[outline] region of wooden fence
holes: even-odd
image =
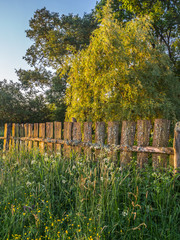
[[[170,121],[163,119],[155,119],[153,126],[153,130],[150,120],[138,120],[137,123],[132,121],[114,122],[109,122],[106,124],[103,122],[95,122],[95,132],[93,131],[92,122],[78,123],[80,122],[64,122],[64,125],[60,122],[35,123],[33,124],[25,123],[27,124],[5,124],[4,133],[4,137],[0,137],[0,139],[4,139],[4,151],[16,146],[19,150],[22,147],[29,150],[37,146],[41,152],[48,151],[60,151],[64,156],[68,156],[72,150],[79,154],[83,151],[90,158],[93,154],[97,159],[104,151],[110,157],[116,159],[119,151],[120,153],[120,158],[121,166],[125,166],[132,160],[132,152],[137,152],[137,164],[142,168],[148,161],[149,154],[152,153],[152,162],[154,169],[161,166],[166,167],[168,160],[172,166],[173,165],[176,171],[180,166],[180,122],[177,123],[174,130],[174,143],[173,147],[168,147],[170,130]],[[150,139],[150,133],[153,137],[151,138],[152,146],[149,145]]]

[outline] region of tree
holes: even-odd
[[[66,93],[67,112],[66,119],[68,120],[74,117],[79,121],[103,121],[126,120],[142,118],[164,117],[173,118],[177,117],[179,100],[178,97],[180,85],[177,79],[172,72],[170,60],[159,42],[155,40],[151,30],[153,28],[151,21],[148,17],[143,17],[134,19],[124,24],[119,24],[114,19],[108,4],[104,9],[104,16],[98,29],[94,31],[90,44],[87,49],[80,51],[73,60],[69,74],[68,81],[68,87]],[[152,44],[156,45],[155,49]]]
[[[22,69],[16,70],[19,80],[26,91],[29,89],[36,89],[43,91],[46,101],[48,101],[51,112],[51,119],[56,120],[63,121],[64,119],[66,107],[64,102],[64,98],[66,86],[66,76],[60,77],[61,68],[67,57],[72,56],[73,52],[85,48],[89,43],[91,32],[97,27],[97,22],[92,13],[90,14],[85,14],[82,18],[77,15],[62,15],[60,18],[58,13],[51,13],[45,8],[36,11],[29,23],[30,29],[26,30],[27,37],[34,41],[31,47],[28,49],[24,58],[30,66],[34,68],[33,70],[24,70]]]
[[[60,18],[58,13],[53,13],[49,12],[45,7],[41,9],[36,11],[33,18],[29,22],[30,29],[26,31],[27,37],[34,41],[33,45],[28,49],[24,58],[31,66],[36,67],[51,67],[56,70],[63,64],[65,56],[71,54],[71,49],[79,50],[83,48],[89,44],[89,40],[91,33],[97,26],[97,22],[92,13],[90,14],[85,14],[82,18],[77,15],[71,15],[73,14],[66,15],[62,15]]]
[[[121,22],[125,22],[138,16],[142,16],[149,15],[153,21],[152,26],[153,24],[154,35],[166,46],[166,50],[173,64],[175,73],[179,76],[180,70],[180,61],[179,56],[180,52],[179,29],[180,16],[179,14],[180,8],[180,4],[179,0],[111,0],[111,6],[113,10],[115,18]],[[100,15],[102,15],[102,7],[106,4],[107,0],[101,0],[96,6],[96,12]]]
[[[22,87],[21,84],[12,82],[12,81],[8,82],[5,80],[0,82],[0,122],[4,122],[2,123],[9,122],[43,122],[49,120],[50,120],[50,116],[51,112],[43,96],[44,95],[38,94],[38,95],[32,92],[32,90],[25,93],[22,91]]]

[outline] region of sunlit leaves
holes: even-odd
[[[140,17],[126,23],[119,25],[113,18],[109,6],[104,7],[104,17],[99,28],[94,31],[88,48],[78,53],[72,63],[72,67],[69,73],[68,84],[68,88],[66,92],[66,101],[68,106],[67,111],[67,119],[74,117],[82,121],[88,120],[99,121],[119,120],[124,119],[150,118],[157,117],[174,117],[177,113],[176,105],[179,101],[177,97],[177,93],[180,88],[179,83],[172,73],[168,56],[164,53],[162,48],[158,41],[156,41],[152,33],[153,26],[150,17]],[[155,42],[157,47],[152,46]]]

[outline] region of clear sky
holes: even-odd
[[[85,13],[83,12],[89,13],[93,9],[95,5],[97,0],[0,0],[0,82],[4,79],[10,80],[17,81],[15,70],[20,68],[24,69],[28,69],[30,67],[25,63],[27,62],[21,58],[26,54],[26,50],[32,43],[26,36],[25,30],[29,29],[29,21],[33,16],[34,12],[38,9],[45,7],[52,12],[57,12],[60,14],[58,15],[71,13],[75,14],[79,14],[81,16]]]

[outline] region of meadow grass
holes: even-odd
[[[1,127],[0,125],[0,137],[4,136],[4,127]],[[0,151],[3,147],[3,140],[0,139]]]
[[[113,240],[128,239],[147,239],[158,240],[163,239],[176,240],[180,239],[180,182],[178,179],[179,175],[174,176],[171,168],[155,172],[150,166],[142,170],[138,169],[134,160],[126,169],[121,169],[118,162],[116,164],[107,158],[104,158],[99,161],[93,162],[83,157],[72,156],[69,158],[64,158],[59,155],[42,155],[36,150],[29,152],[12,150],[6,154],[0,153],[0,239],[4,240],[15,239],[39,240],[48,239],[79,239],[83,240],[102,239]]]

